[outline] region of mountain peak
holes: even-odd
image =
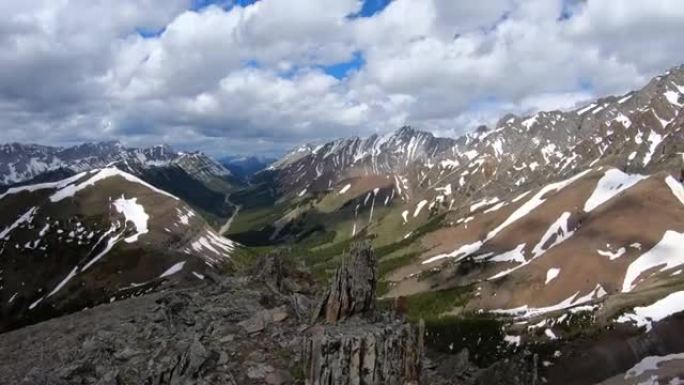
[[[409,138],[417,136],[425,136],[425,135],[429,136],[434,137],[432,133],[425,131],[419,130],[407,125],[400,128],[394,132],[393,137],[404,138]]]

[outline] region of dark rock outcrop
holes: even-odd
[[[416,384],[420,382],[422,367],[424,326],[410,324],[398,319],[392,320],[381,320],[382,317],[374,317],[377,279],[376,260],[372,249],[366,244],[355,244],[337,271],[329,289],[316,309],[313,317],[314,321],[326,321],[310,328],[305,343],[303,360],[307,385],[345,385]]]
[[[416,384],[420,382],[423,352],[423,327],[397,321],[386,324],[372,323],[362,320],[355,320],[343,324],[326,326],[318,325],[310,330],[310,335],[305,346],[304,363],[306,370],[306,385],[391,385]]]
[[[317,308],[313,318],[314,322],[322,319],[330,323],[346,320],[355,315],[367,315],[372,313],[375,308],[375,298],[377,282],[377,274],[376,259],[373,251],[367,243],[358,243],[353,245],[350,251],[336,272],[330,287]]]

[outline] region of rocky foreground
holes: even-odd
[[[208,384],[403,385],[462,385],[506,384],[515,385],[557,384],[636,384],[653,377],[669,381],[679,377],[684,359],[681,334],[684,318],[681,314],[658,323],[647,333],[631,335],[617,329],[560,345],[524,346],[479,367],[474,363],[481,352],[460,348],[446,354],[433,345],[435,338],[422,322],[410,323],[404,320],[399,302],[391,310],[375,301],[378,276],[374,252],[367,246],[357,245],[346,256],[327,289],[319,287],[308,273],[294,267],[284,258],[276,254],[263,258],[248,272],[235,276],[207,275],[204,287],[174,287],[170,280],[160,291],[99,306],[0,335],[0,384],[41,385],[163,385]],[[544,351],[561,360],[550,363]],[[633,357],[647,357],[635,366]]]
[[[361,308],[346,307],[344,320],[311,322],[315,291],[306,273],[287,271],[278,256],[265,258],[253,274],[241,277],[209,277],[207,285],[197,288],[168,288],[156,293],[100,306],[0,335],[0,383],[33,385],[88,384],[108,385],[147,384],[401,384],[422,382],[422,344],[418,327],[389,316],[372,312],[375,282],[372,273],[367,282],[349,282],[338,288],[369,305]],[[357,263],[353,262],[340,269],[338,276],[355,276],[346,266],[373,271],[374,267],[364,266],[366,262],[375,261],[371,251],[353,251],[348,259],[356,262],[358,254],[369,258]],[[319,303],[332,304],[336,297],[330,296]]]

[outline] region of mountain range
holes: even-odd
[[[254,156],[228,156],[219,159],[219,162],[235,176],[243,180],[247,180],[256,173],[265,169],[271,164],[277,161],[277,158]]]
[[[427,342],[441,354],[459,353],[464,348],[481,357],[501,355],[501,344],[483,346],[482,338],[468,338],[437,328],[448,319],[458,323],[496,319],[504,346],[540,346],[546,380],[560,384],[569,371],[587,373],[574,383],[598,383],[625,372],[648,356],[683,353],[684,339],[660,327],[684,310],[684,186],[684,65],[654,78],[640,90],[603,98],[571,110],[542,111],[530,116],[505,115],[492,127],[483,127],[458,138],[441,138],[408,126],[386,135],[334,140],[320,145],[302,145],[277,160],[225,158],[220,163],[201,153],[177,153],[165,145],[136,150],[111,141],[65,148],[18,144],[0,145],[0,183],[5,185],[0,196],[0,332],[91,306],[159,290],[170,280],[185,286],[204,282],[204,278],[233,268],[239,255],[285,247],[321,281],[332,279],[343,251],[360,238],[370,241],[378,256],[379,297],[398,306],[410,317],[426,318],[433,333]],[[668,338],[670,343],[616,343],[629,338],[650,340]]]

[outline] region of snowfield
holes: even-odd
[[[545,253],[548,250],[556,246],[571,237],[575,233],[568,228],[568,223],[571,216],[571,212],[564,212],[547,230],[539,242],[534,248],[532,252],[534,258],[538,257]],[[546,245],[551,241],[554,236],[553,241],[547,247]]]
[[[546,201],[545,197],[548,193],[557,192],[581,178],[590,172],[592,170],[590,169],[579,173],[572,177],[563,181],[550,184],[541,189],[537,193],[514,212],[500,225],[489,233],[486,240],[490,240],[493,238],[504,229],[513,223],[527,215]]]
[[[186,261],[185,261],[174,264],[173,266],[172,266],[159,276],[159,278],[162,278],[170,276],[175,274],[183,270]]]
[[[136,228],[137,233],[125,239],[125,242],[130,243],[136,242],[140,236],[148,233],[148,224],[149,216],[145,211],[144,207],[137,203],[137,198],[125,199],[122,195],[122,197],[113,202],[113,204],[117,211],[125,216],[127,222],[133,223]]]
[[[648,371],[657,370],[661,363],[670,361],[675,360],[684,360],[684,353],[680,353],[678,354],[672,354],[664,356],[650,356],[646,357],[639,362],[635,366],[628,370],[624,378],[628,379],[641,376],[643,374]],[[679,384],[678,378],[669,383],[672,384]],[[647,381],[646,384],[650,384],[653,382]]]
[[[652,323],[657,322],[673,314],[684,311],[684,291],[677,292],[674,292],[650,305],[642,307],[635,307],[632,312],[623,315],[618,318],[617,322],[622,323],[633,323],[639,327],[646,326],[647,331],[651,331]]]
[[[660,267],[659,271],[661,272],[678,266],[684,264],[684,233],[668,230],[663,237],[651,250],[647,251],[630,264],[626,272],[622,288],[622,292],[630,292],[636,285],[636,280],[645,272],[656,267]]]
[[[586,202],[584,208],[584,212],[590,212],[597,207],[611,199],[621,192],[631,187],[638,182],[646,178],[645,176],[639,175],[632,175],[626,174],[617,169],[609,169],[599,181],[595,189],[592,194]]]

